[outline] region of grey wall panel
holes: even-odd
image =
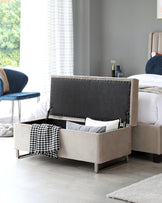
[[[90,16],[89,14],[90,8],[90,1],[88,0],[73,0],[73,5],[74,33],[74,74],[77,75],[90,75],[90,50],[89,52],[90,46],[89,42],[90,32],[90,24],[89,20]]]
[[[101,13],[102,12],[101,9],[102,4],[100,0],[91,0],[90,3],[90,75],[100,75],[101,61],[101,36],[102,32]]]
[[[77,75],[99,75],[100,71],[101,57],[101,24],[101,7],[102,5],[100,0],[73,0],[74,24],[74,74]]]
[[[158,20],[156,17],[156,0],[73,0],[74,4],[74,42],[75,64],[74,73],[78,75],[98,75],[111,76],[111,68],[110,59],[116,59],[118,64],[120,64],[125,76],[136,74],[144,73],[148,55],[148,40],[149,32],[162,31],[162,20]]]
[[[101,28],[102,36],[102,43],[101,45],[102,49],[102,53],[101,75],[111,75],[111,68],[110,59],[116,59],[119,64],[120,64],[125,76],[128,76],[134,74],[145,73],[145,65],[147,61],[148,45],[148,40],[149,32],[158,31],[162,31],[162,20],[156,20],[156,0],[102,0],[102,13],[101,11],[102,19],[102,30]]]

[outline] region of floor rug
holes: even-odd
[[[13,136],[13,128],[11,124],[4,124],[0,123],[0,137],[9,137]]]
[[[154,176],[133,184],[129,186],[123,188],[113,192],[106,195],[109,199],[110,198],[121,200],[128,202],[135,203],[162,203],[162,172],[161,174],[157,175]]]

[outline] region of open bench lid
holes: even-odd
[[[51,109],[50,112],[50,116],[69,117],[76,118],[81,118],[85,119],[87,117],[98,120],[106,121],[118,119],[120,118],[121,120],[126,122],[131,125],[137,125],[137,115],[138,93],[138,81],[135,79],[113,78],[106,77],[80,76],[51,76],[51,84],[50,105]]]

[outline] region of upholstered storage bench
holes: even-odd
[[[58,153],[58,157],[84,161],[94,163],[95,168],[95,172],[98,172],[99,165],[114,159],[122,157],[127,157],[131,152],[131,126],[135,126],[137,122],[138,86],[138,81],[134,79],[133,80],[121,78],[95,77],[69,76],[68,77],[62,76],[52,76],[51,81],[51,87],[50,104],[51,108],[48,119],[32,121],[30,122],[16,124],[14,129],[15,143],[15,147],[18,158],[19,156],[19,150],[29,152],[31,123],[52,123],[61,127],[59,135],[60,136],[61,148]],[[86,116],[93,119],[105,121],[114,120],[120,118],[121,123],[126,123],[126,127],[122,127],[118,129],[103,133],[93,133],[66,129],[66,120],[84,124]]]

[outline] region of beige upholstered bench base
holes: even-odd
[[[98,172],[100,164],[106,163],[106,162],[123,157],[126,157],[126,160],[131,151],[131,128],[130,126],[109,132],[98,134],[100,133],[93,133],[61,129],[60,132],[61,149],[59,150],[58,157],[63,158],[78,160],[87,162],[94,163],[94,172]],[[14,134],[15,138],[15,144],[16,154],[19,159],[19,151],[25,151],[29,154],[30,140],[30,136],[31,124],[24,123],[15,124]],[[34,123],[38,123],[35,120]],[[42,122],[43,124],[43,119]]]

